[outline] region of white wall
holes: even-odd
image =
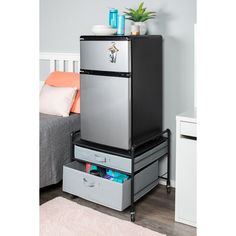
[[[194,105],[194,24],[196,21],[196,0],[145,0],[145,5],[148,9],[153,10],[158,12],[157,19],[148,21],[148,26],[150,34],[162,34],[164,38],[164,127],[172,130],[172,142],[171,179],[175,180],[175,116],[179,113],[192,108]],[[121,11],[125,10],[125,7],[135,7],[142,1],[134,0],[129,1],[119,0],[40,0],[40,51],[63,52],[79,52],[79,36],[83,34],[91,34],[91,27],[95,24],[107,24],[109,7],[113,7],[117,8]],[[45,63],[41,65],[41,79],[47,74],[47,66]],[[128,34],[130,22],[127,21],[126,28]],[[162,170],[164,171],[164,163],[162,163]]]

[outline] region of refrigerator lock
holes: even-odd
[[[115,43],[113,42],[111,47],[107,50],[109,50],[109,59],[111,63],[116,63],[117,56],[117,52],[120,50],[115,46]]]

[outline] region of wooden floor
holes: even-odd
[[[167,235],[168,236],[196,236],[196,228],[181,224],[174,221],[175,192],[173,188],[170,194],[167,193],[165,186],[158,186],[141,199],[136,203],[136,219],[135,223],[137,224]],[[40,205],[58,196],[61,196],[74,201],[82,205],[87,206],[99,211],[119,218],[125,220],[130,220],[129,208],[122,212],[116,211],[99,205],[85,200],[80,198],[74,198],[69,194],[62,192],[62,185],[60,182],[59,184],[45,188],[40,190]]]

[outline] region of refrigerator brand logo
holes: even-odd
[[[117,55],[117,53],[119,50],[116,46],[114,42],[112,42],[112,46],[108,49],[109,51],[109,59],[111,63],[116,63]]]

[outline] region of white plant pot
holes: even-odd
[[[140,35],[145,35],[147,32],[147,27],[146,22],[134,22],[134,25],[138,25],[140,29]]]

